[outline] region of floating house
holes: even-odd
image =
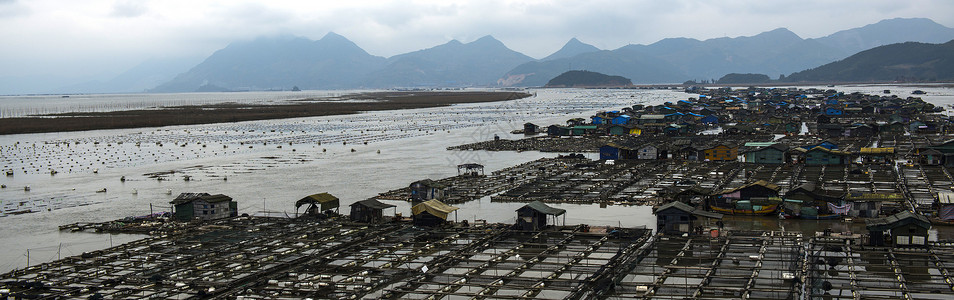
[[[807,165],[843,165],[848,163],[851,161],[850,156],[850,152],[844,151],[834,150],[821,146],[817,146],[808,150],[804,150],[804,148],[796,148],[795,151],[804,153],[804,163]]]
[[[599,127],[595,125],[580,125],[576,126],[570,127],[570,135],[577,136],[587,135],[591,135],[596,133]]]
[[[233,201],[231,197],[221,194],[211,195],[207,193],[182,193],[169,203],[174,204],[174,214],[175,218],[181,221],[198,220],[212,220],[233,217],[237,216],[237,202]]]
[[[863,163],[878,164],[894,161],[895,151],[895,147],[888,147],[874,148],[864,147],[860,149],[859,154],[861,159]]]
[[[937,193],[937,218],[945,222],[950,222],[954,221],[954,192],[945,191],[941,191]]]
[[[630,143],[610,143],[599,148],[600,160],[620,160],[637,159],[638,155],[637,148]]]
[[[718,213],[707,211],[693,207],[681,202],[675,201],[656,208],[654,213],[657,217],[657,232],[669,235],[673,234],[678,235],[686,233],[691,233],[700,224],[700,217],[707,228],[709,220],[714,219],[722,219],[723,215]]]
[[[414,203],[437,199],[444,199],[447,195],[447,185],[428,179],[416,181],[410,185],[410,192],[409,199]]]
[[[895,193],[850,193],[845,196],[845,202],[851,205],[848,216],[852,217],[867,218],[872,218],[879,217],[883,211],[889,212],[902,210],[905,206],[905,199],[903,194]]]
[[[555,125],[551,125],[547,127],[547,135],[552,136],[565,136],[570,135],[570,127],[564,126]]]
[[[723,144],[719,144],[702,150],[704,154],[704,159],[710,161],[730,161],[737,160],[738,154],[738,147]]]
[[[784,194],[783,199],[782,212],[785,217],[790,218],[815,219],[835,219],[848,214],[852,205],[851,203],[843,204],[843,200],[844,194],[839,192],[824,190],[817,187],[815,183],[810,182],[797,186]]]
[[[435,199],[432,199],[415,205],[411,208],[412,212],[414,225],[419,226],[437,226],[445,223],[449,214],[458,210],[460,208],[448,205]]]
[[[368,223],[380,223],[383,219],[383,209],[392,208],[396,207],[395,205],[383,203],[375,199],[368,199],[366,200],[356,202],[350,205],[351,210],[350,215],[350,221]]]
[[[608,128],[608,135],[616,135],[618,136],[623,135],[641,135],[641,129],[635,125],[623,124],[616,124],[618,125],[613,125]]]
[[[539,126],[535,124],[529,122],[524,124],[524,134],[536,134],[538,131],[539,130]]]
[[[869,241],[871,246],[885,246],[900,247],[923,246],[927,245],[928,231],[931,226],[930,221],[924,216],[906,210],[885,218],[869,219],[866,222],[866,227],[869,232]]]
[[[477,177],[485,176],[484,171],[484,166],[480,164],[474,163],[468,163],[466,164],[462,164],[457,166],[458,170],[458,176]]]
[[[940,154],[938,158],[932,158],[931,161],[936,162],[945,166],[954,166],[954,140],[949,140],[939,144],[930,146],[925,149],[919,149],[917,155],[922,156],[921,152],[925,152],[927,150],[935,150],[938,152],[930,152],[933,154]]]
[[[296,212],[300,207],[308,205],[305,211],[305,215],[316,215],[328,210],[333,209],[337,212],[339,207],[339,199],[336,197],[328,193],[320,193],[307,196],[295,202]]]
[[[554,224],[556,224],[556,217],[563,215],[565,223],[565,209],[553,208],[539,201],[534,201],[516,210],[517,214],[517,221],[515,225],[517,229],[527,231],[536,231],[545,228],[548,224],[549,217],[552,216],[554,220]]]
[[[715,194],[710,198],[709,207],[713,211],[725,214],[742,215],[766,215],[775,214],[782,201],[779,197],[780,186],[763,180],[759,180],[742,186],[737,188],[724,190]]]
[[[744,161],[748,163],[773,164],[782,164],[788,161],[787,154],[789,147],[782,144],[773,144],[761,148],[749,151],[743,152]]]

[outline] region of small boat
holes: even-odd
[[[108,190],[106,188],[102,188],[102,189],[95,191],[98,193],[104,193]]]
[[[31,190],[30,186],[25,186],[24,189],[24,191],[29,191]]]
[[[12,170],[8,170],[5,172],[6,176],[12,176],[14,175],[14,171]]]

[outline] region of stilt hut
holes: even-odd
[[[436,226],[445,223],[449,214],[459,209],[459,208],[448,205],[435,199],[432,199],[415,205],[411,208],[413,216],[414,225],[419,226]]]
[[[565,219],[566,209],[553,208],[539,201],[534,201],[516,210],[517,216],[516,228],[520,230],[529,231],[534,231],[542,229],[546,227],[548,223],[548,217],[553,215],[555,226],[557,217],[563,214]]]
[[[476,177],[485,176],[484,171],[484,166],[480,164],[474,163],[468,163],[466,164],[462,164],[457,166],[458,170],[458,176]]]
[[[174,215],[176,219],[186,221],[195,219],[202,220],[212,220],[237,216],[237,202],[233,201],[231,197],[221,194],[211,195],[207,193],[182,193],[169,204],[174,204]]]
[[[535,134],[538,132],[539,126],[529,122],[524,124],[524,133],[527,134]]]
[[[416,181],[410,185],[410,193],[409,197],[413,203],[417,203],[425,201],[437,199],[437,200],[442,199],[446,196],[446,192],[447,186],[445,185],[430,179],[426,179],[422,180]]]
[[[698,221],[700,217],[704,218],[706,226],[709,219],[722,219],[723,215],[718,213],[710,212],[695,208],[679,201],[674,201],[662,206],[658,207],[654,213],[657,217],[657,232],[665,234],[678,234],[691,233],[696,226],[702,225]]]
[[[307,196],[297,201],[295,205],[296,207],[296,212],[300,207],[308,205],[305,215],[317,215],[326,210],[334,209],[338,213],[339,203],[339,199],[336,197],[328,193],[320,193]]]
[[[869,244],[873,246],[882,246],[887,245],[895,247],[924,246],[927,244],[928,232],[931,226],[930,220],[924,216],[910,211],[903,211],[901,212],[884,218],[870,219],[866,220],[866,227],[869,232],[870,239]]]
[[[355,222],[374,223],[380,222],[383,218],[383,211],[384,209],[396,207],[395,205],[383,203],[375,199],[366,199],[368,200],[359,201],[350,205],[351,210],[349,219]]]

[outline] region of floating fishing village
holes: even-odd
[[[521,128],[496,127],[492,137],[433,151],[547,153],[552,155],[493,170],[473,160],[453,164],[455,175],[443,178],[403,178],[403,186],[366,199],[346,199],[318,189],[283,201],[294,213],[256,215],[233,194],[189,191],[164,194],[165,208],[138,217],[60,224],[63,233],[141,234],[147,238],[27,266],[0,275],[0,299],[605,299],[628,298],[665,299],[954,299],[954,149],[954,122],[943,107],[924,101],[919,94],[842,92],[834,88],[687,88],[677,95],[694,95],[656,105],[620,97],[613,101],[634,103],[589,115],[573,114],[602,106],[592,99],[573,108],[553,108],[558,124],[525,123]],[[158,136],[180,134],[181,141],[226,132],[155,132],[136,135],[141,141],[117,139],[109,143],[137,148],[156,146],[157,152],[133,158],[118,152],[109,164],[128,164],[203,155],[307,144],[318,148],[296,151],[284,163],[302,162],[327,151],[316,137],[290,135],[275,137],[235,125],[230,130],[260,137],[255,143],[219,144],[192,142],[185,153],[164,150]],[[361,137],[332,140],[346,153],[373,152],[361,146],[387,139],[469,127],[486,120],[474,107],[475,124],[456,123],[447,118],[412,129],[360,128]],[[642,227],[568,222],[577,211],[575,205],[596,205],[608,212],[617,208],[647,207],[655,218]],[[474,202],[517,208],[494,210],[513,222],[492,222],[474,217],[464,206]],[[29,146],[30,155],[63,147],[87,147],[86,140]],[[155,172],[115,181],[176,180],[183,172]],[[2,170],[9,178],[26,172],[56,174],[56,169],[32,166]],[[76,172],[97,172],[107,161],[75,162]],[[207,182],[228,182],[230,178],[217,175],[201,178]],[[35,212],[10,203],[10,214]],[[538,107],[520,106],[522,110],[547,110],[545,102]],[[320,130],[338,130],[334,124],[320,123]],[[397,122],[411,116],[392,113]],[[50,160],[71,161],[66,154]]]

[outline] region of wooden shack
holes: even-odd
[[[738,152],[738,147],[723,144],[719,144],[714,146],[703,149],[702,151],[704,154],[704,159],[710,161],[732,161],[737,160]]]
[[[430,179],[426,179],[422,180],[416,181],[410,185],[410,192],[409,199],[414,203],[437,199],[445,199],[447,192],[447,186],[443,184]]]
[[[458,176],[473,177],[478,177],[485,176],[484,170],[484,166],[480,164],[474,163],[469,163],[465,164],[457,165],[458,172]]]
[[[538,125],[531,123],[530,124],[529,122],[524,124],[524,134],[534,134],[538,133],[539,127]]]
[[[317,215],[324,211],[333,209],[337,212],[339,208],[339,199],[336,197],[328,193],[319,193],[317,194],[309,195],[295,202],[296,213],[300,207],[308,205],[305,211],[305,215]]]
[[[718,213],[707,211],[693,207],[681,202],[675,201],[656,208],[654,213],[657,218],[657,232],[669,235],[671,234],[680,235],[686,233],[692,233],[699,226],[704,225],[708,227],[710,219],[722,219],[723,215]],[[701,224],[699,218],[703,218]]]
[[[771,164],[782,164],[788,161],[787,154],[789,147],[782,144],[774,144],[750,151],[743,152],[744,161],[748,163]]]
[[[913,247],[919,247],[927,245],[928,231],[931,226],[929,219],[922,215],[911,212],[906,210],[888,217],[866,220],[866,227],[869,232],[869,245],[874,246]]]
[[[946,191],[939,191],[937,194],[937,218],[943,221],[949,222],[954,221],[954,192]]]
[[[231,197],[221,194],[211,195],[207,193],[182,193],[169,203],[174,205],[174,214],[175,218],[181,221],[198,220],[212,220],[237,216],[237,202],[233,201]]]
[[[383,218],[383,211],[384,209],[396,207],[395,205],[383,203],[375,199],[368,199],[366,200],[359,201],[350,205],[351,211],[349,216],[351,221],[367,223],[379,223]]]
[[[564,221],[565,219],[566,209],[553,208],[539,201],[534,201],[516,210],[517,214],[517,220],[515,227],[520,230],[529,231],[536,231],[547,227],[549,216],[553,216],[555,225],[557,216],[564,215]]]
[[[460,208],[448,205],[435,199],[432,199],[415,205],[411,208],[413,217],[414,226],[436,226],[445,223],[449,214],[458,210]]]

